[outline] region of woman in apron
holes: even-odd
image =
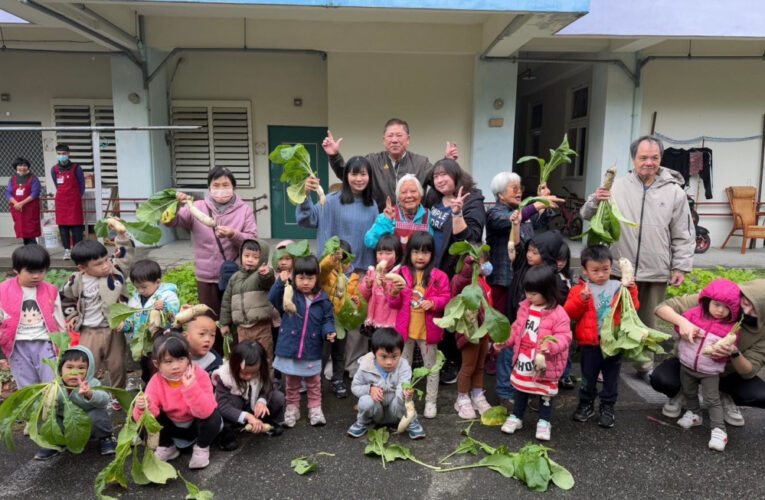
[[[69,161],[69,146],[58,144],[56,148],[58,163],[51,168],[51,175],[56,186],[55,201],[55,209],[56,223],[59,227],[62,243],[65,250],[63,259],[69,259],[71,246],[82,240],[84,228],[84,219],[82,199],[85,189],[84,175],[80,166]]]
[[[428,231],[433,235],[433,229],[428,223],[429,216],[428,211],[421,205],[424,192],[421,183],[413,174],[406,174],[399,179],[396,188],[397,204],[393,205],[389,197],[386,201],[386,206],[382,213],[376,219],[375,223],[365,236],[365,243],[368,248],[375,249],[380,238],[386,234],[393,234],[399,239],[404,247],[410,236],[417,231]]]
[[[23,158],[17,158],[12,165],[16,173],[10,180],[6,190],[6,197],[9,202],[16,237],[23,239],[24,244],[34,244],[41,234],[40,217],[40,204],[39,197],[41,190],[41,185],[36,176],[31,173],[29,161]]]

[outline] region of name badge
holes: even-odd
[[[16,189],[16,196],[23,196],[25,193],[25,189],[20,187]]]
[[[56,182],[60,185],[64,184],[65,180],[65,177],[63,176],[57,176]]]

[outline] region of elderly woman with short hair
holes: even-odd
[[[374,224],[365,235],[365,244],[368,248],[375,249],[379,240],[383,235],[392,234],[398,238],[404,247],[410,235],[417,231],[428,231],[432,233],[432,229],[428,223],[429,214],[422,204],[424,190],[418,178],[411,174],[406,174],[399,179],[396,185],[396,203],[395,206],[388,196],[383,212],[379,214]]]

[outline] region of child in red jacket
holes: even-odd
[[[615,425],[614,407],[618,396],[618,383],[622,354],[604,358],[599,345],[600,330],[604,320],[608,315],[621,286],[621,281],[611,279],[612,256],[608,247],[602,246],[586,247],[581,254],[582,274],[588,278],[588,282],[581,282],[571,289],[565,305],[565,309],[572,321],[576,322],[575,337],[580,347],[582,379],[579,403],[572,418],[576,421],[585,422],[594,415],[594,399],[600,397],[600,409],[599,425],[609,429]],[[636,310],[639,306],[637,288],[633,280],[628,287]],[[598,395],[597,389],[597,380],[600,372],[603,376],[603,387]],[[614,321],[618,326],[620,319],[618,310],[614,317]]]

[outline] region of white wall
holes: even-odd
[[[470,172],[471,147],[474,56],[332,53],[328,56],[328,80],[329,125],[335,138],[344,137],[341,148],[345,156],[382,151],[383,126],[389,118],[398,117],[409,122],[411,138],[410,151],[428,156],[433,163],[444,156],[446,140],[458,143],[461,166]]]
[[[53,126],[51,99],[111,99],[110,55],[89,56],[57,54],[4,53],[0,50],[0,92],[10,94],[10,102],[0,102],[0,121],[18,121],[39,122],[44,126]],[[55,164],[55,132],[44,132],[43,136],[45,148],[44,157],[47,167]],[[14,237],[13,225],[9,214],[0,214],[0,237]],[[46,168],[46,176],[41,182],[47,181],[48,177]]]
[[[289,54],[253,54],[219,53],[200,54],[186,53],[170,86],[171,99],[249,100],[252,106],[253,144],[260,142],[268,143],[268,125],[327,126],[327,74],[326,63],[317,55]],[[254,155],[255,163],[254,188],[243,188],[238,190],[242,198],[251,198],[263,194],[269,194],[269,163],[267,154]],[[271,233],[270,211],[260,211],[257,221],[260,236],[269,237]],[[303,102],[301,107],[292,106],[294,97],[301,97]],[[174,60],[167,66],[174,68]]]
[[[765,66],[762,62],[738,61],[654,61],[645,66],[642,87],[643,99],[641,133],[650,133],[651,115],[657,111],[656,131],[675,139],[687,139],[703,135],[722,137],[739,137],[761,135],[765,109]],[[758,180],[761,140],[734,143],[708,142],[704,145],[713,149],[713,200],[705,200],[702,184],[699,201],[727,202],[724,190],[726,186],[755,186]],[[700,224],[711,231],[713,245],[720,246],[733,225],[730,216],[716,217],[702,216]],[[698,207],[701,213],[730,213],[727,205],[716,207]],[[696,194],[697,176],[691,179],[691,194]],[[701,146],[701,142],[691,145],[674,145],[685,148]],[[740,238],[731,238],[731,245],[740,245]]]

